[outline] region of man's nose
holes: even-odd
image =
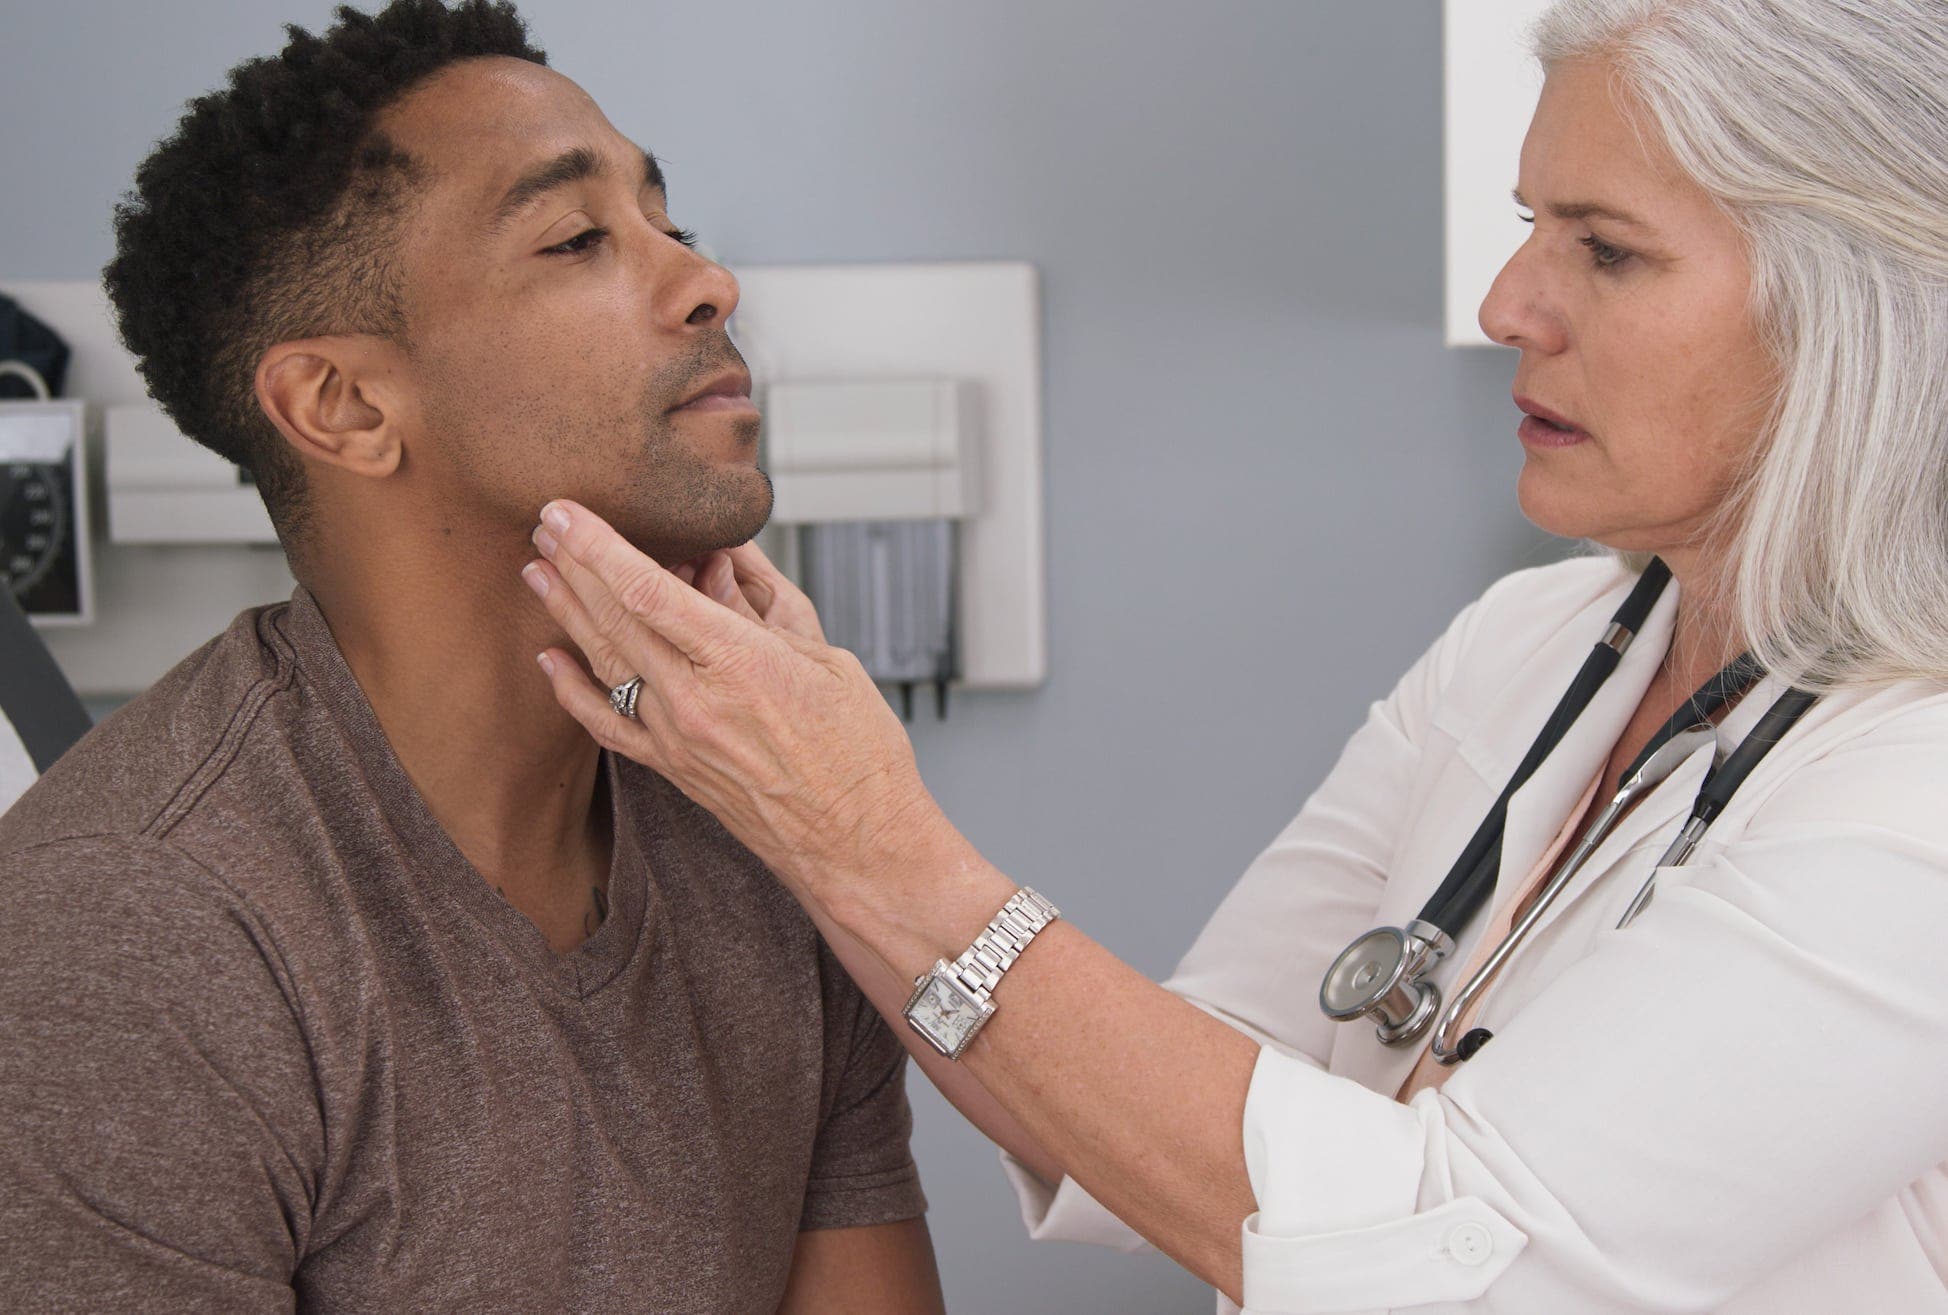
[[[730,271],[711,259],[686,248],[681,253],[682,266],[675,307],[685,324],[692,327],[711,326],[721,328],[735,310],[740,296],[739,284]]]

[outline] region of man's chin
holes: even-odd
[[[739,483],[749,483],[745,496],[725,508],[721,520],[710,528],[714,532],[700,537],[710,541],[696,554],[737,546],[750,541],[768,524],[774,509],[775,491],[768,474],[754,464],[739,472],[747,477]]]

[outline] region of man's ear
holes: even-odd
[[[356,475],[379,478],[393,474],[403,458],[402,399],[393,381],[392,345],[372,335],[341,335],[283,342],[270,348],[258,363],[253,384],[260,408],[302,458],[334,466]]]

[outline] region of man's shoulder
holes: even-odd
[[[285,784],[269,778],[240,793],[238,776],[278,777],[291,756],[279,749],[290,739],[278,703],[295,692],[295,663],[276,631],[283,604],[244,611],[224,632],[195,651],[143,693],[109,715],[45,773],[0,819],[0,871],[53,864],[108,862],[113,854],[146,855],[156,864],[197,872],[227,847],[200,843],[192,819],[213,826],[234,846],[262,825],[243,796],[273,792]]]
[[[113,953],[147,958],[147,948],[180,941],[186,925],[235,923],[247,903],[215,873],[192,856],[154,838],[137,835],[78,832],[9,849],[0,856],[0,901],[9,913],[0,923],[0,957],[13,959],[31,947],[70,942],[69,951],[86,941],[111,946]]]
[[[66,836],[0,855],[0,1015],[28,1056],[40,1051],[41,1080],[63,1090],[89,1080],[115,1085],[119,1078],[98,1068],[115,1053],[160,1055],[170,1045],[168,1034],[185,1029],[204,1039],[220,1035],[270,1065],[269,1046],[288,1054],[301,1050],[295,991],[266,927],[249,901],[196,859],[152,837],[98,834]],[[280,1072],[301,1073],[302,1064],[280,1062]]]

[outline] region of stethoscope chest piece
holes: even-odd
[[[1441,992],[1423,976],[1453,949],[1453,942],[1440,928],[1416,918],[1404,928],[1378,927],[1355,940],[1340,954],[1326,974],[1320,988],[1321,1011],[1338,1022],[1371,1016],[1381,1042],[1390,1045],[1406,1044],[1428,1031],[1440,1009]]]

